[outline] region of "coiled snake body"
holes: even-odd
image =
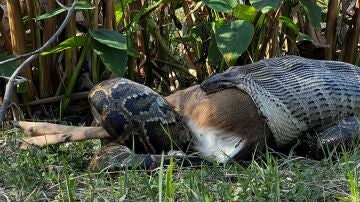
[[[276,147],[285,147],[299,141],[307,154],[315,158],[320,156],[323,145],[333,147],[342,142],[349,145],[354,137],[357,120],[353,117],[360,108],[360,72],[357,67],[346,63],[311,60],[295,56],[286,56],[267,60],[263,60],[253,64],[240,67],[234,67],[227,71],[205,80],[200,86],[195,86],[164,98],[149,88],[126,79],[117,78],[103,82],[93,88],[89,95],[89,100],[95,118],[112,137],[113,143],[99,151],[91,163],[93,167],[103,167],[111,161],[125,166],[129,165],[131,151],[126,147],[134,148],[135,153],[143,153],[131,156],[141,161],[144,167],[154,167],[154,164],[159,165],[160,156],[150,154],[159,154],[163,151],[192,149],[200,152],[202,156],[224,163],[230,159],[243,160],[256,150],[260,150],[267,144],[272,144]],[[191,158],[189,162],[201,163],[201,158]]]

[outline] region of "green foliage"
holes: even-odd
[[[47,19],[62,13],[66,11],[68,9],[64,8],[59,8],[52,11],[46,13],[35,18],[37,20],[42,20]],[[96,7],[91,6],[87,1],[78,1],[75,6],[75,10],[91,10],[95,8]],[[71,6],[72,5],[68,5],[67,8],[70,8]]]
[[[320,27],[321,17],[322,11],[320,7],[317,4],[310,0],[300,0],[301,3],[307,16],[308,17],[311,24],[315,27]]]
[[[228,66],[232,66],[236,61],[239,56],[246,50],[250,43],[254,34],[254,30],[253,26],[250,22],[242,20],[238,20],[234,21],[228,22],[223,22],[219,21],[214,24],[214,30],[217,46],[224,58],[224,59]]]
[[[102,61],[109,70],[117,76],[123,76],[126,70],[127,66],[127,56],[128,54],[134,57],[138,57],[140,55],[136,49],[127,49],[127,40],[125,36],[117,32],[106,29],[97,29],[89,32],[91,37],[91,45],[96,54],[99,55]],[[71,48],[81,47],[85,46],[90,36],[75,36],[65,40],[55,47],[51,49],[41,53],[41,55],[47,55],[57,53],[65,50]]]
[[[92,47],[96,54],[100,56],[101,60],[110,71],[119,77],[123,76],[127,67],[127,42],[126,37],[121,34],[117,32],[104,29],[100,29],[89,32],[92,37],[91,43]]]
[[[41,53],[42,56],[57,53],[63,51],[70,48],[76,48],[85,46],[86,42],[87,42],[88,38],[87,36],[75,36],[70,38],[69,38],[59,44],[55,47]]]
[[[168,202],[169,201],[175,201],[174,199],[175,185],[173,181],[174,176],[173,174],[174,166],[174,161],[171,157],[170,162],[170,164],[167,171],[166,176],[166,181],[165,196]]]
[[[283,25],[284,25],[290,29],[291,31],[297,35],[299,34],[299,30],[300,30],[298,26],[297,26],[293,20],[285,16],[280,16],[279,19],[279,21],[283,23]]]
[[[254,6],[250,6],[242,4],[239,4],[233,11],[232,15],[233,15],[239,19],[242,20],[246,20],[252,22],[255,18],[258,12],[258,11]]]
[[[212,37],[210,40],[210,41],[208,49],[208,63],[213,66],[216,66],[220,64],[222,60],[222,53],[220,52],[216,42],[215,37]]]
[[[162,152],[162,154],[160,166],[158,176],[158,194],[159,202],[163,201],[162,200],[163,192],[163,186],[164,170],[164,165],[163,167],[164,159],[164,152]]]
[[[231,12],[238,4],[236,0],[203,0],[204,4],[211,8],[212,9],[218,12]]]
[[[101,43],[109,47],[121,50],[126,50],[127,48],[127,41],[125,36],[117,32],[106,29],[96,29],[98,30],[91,31],[90,34],[92,37],[92,38]]]
[[[94,39],[92,39],[91,42],[92,47],[96,54],[99,55],[102,61],[109,70],[117,76],[121,77],[122,76],[123,76],[126,70],[127,62],[127,54],[126,50],[117,49],[115,48],[111,48],[102,43],[101,43]]]
[[[277,10],[279,8],[281,0],[250,0],[250,2],[253,6],[259,10],[260,10],[264,13],[266,13],[270,11],[271,10]]]
[[[346,168],[346,175],[347,179],[350,189],[350,196],[347,198],[339,198],[342,199],[345,201],[349,201],[356,202],[360,200],[359,191],[360,193],[359,186],[359,181],[357,177],[358,173],[357,174],[357,169],[356,165],[350,165],[349,158],[347,153],[345,151],[343,159],[344,159],[345,164]]]
[[[122,0],[118,2],[117,2],[115,6],[115,19],[116,25],[118,25],[123,17],[125,12],[124,8],[126,8],[129,4],[130,3],[134,1],[135,0]]]

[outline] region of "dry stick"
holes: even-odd
[[[51,45],[61,33],[63,31],[71,17],[73,12],[75,8],[75,6],[78,1],[79,0],[74,0],[73,4],[72,5],[68,11],[68,13],[64,21],[59,28],[51,38],[41,47],[37,50],[31,53],[33,55],[32,56],[26,59],[15,71],[10,78],[6,86],[5,95],[4,94],[3,104],[0,110],[0,123],[4,122],[3,121],[3,118],[7,108],[10,102],[10,96],[11,96],[14,85],[15,78],[17,77],[23,68],[24,68],[31,62],[35,59],[36,59],[39,53],[43,51]],[[15,57],[18,59],[31,55],[29,54],[25,54],[25,56],[23,55],[20,57]],[[10,61],[5,61],[1,63],[0,64],[5,64],[5,63]]]
[[[25,104],[20,104],[20,106],[26,105],[30,106],[35,105],[39,105],[52,103],[57,102],[64,98],[64,95],[59,95],[61,96],[57,96],[41,99],[29,102]],[[74,100],[86,98],[88,95],[89,91],[84,91],[86,92],[81,92],[73,93],[70,98],[70,100]]]
[[[328,9],[326,27],[326,42],[329,46],[330,47],[326,48],[325,49],[324,59],[329,60],[333,59],[333,55],[335,48],[336,27],[336,26],[338,14],[339,0],[329,0],[328,3]]]

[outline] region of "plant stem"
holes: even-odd
[[[70,100],[70,97],[72,93],[76,83],[78,77],[81,69],[85,60],[87,54],[89,49],[90,49],[90,43],[91,41],[89,36],[87,43],[85,45],[82,50],[76,66],[70,79],[64,95],[64,98],[61,104],[61,112],[63,116],[63,114],[67,108]]]

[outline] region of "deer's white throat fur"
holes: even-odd
[[[193,147],[198,151],[204,156],[211,159],[221,163],[225,163],[236,155],[245,146],[246,140],[239,137],[235,135],[229,134],[219,130],[209,127],[208,128],[198,127],[195,122],[188,119],[187,124],[194,136],[194,142]]]

